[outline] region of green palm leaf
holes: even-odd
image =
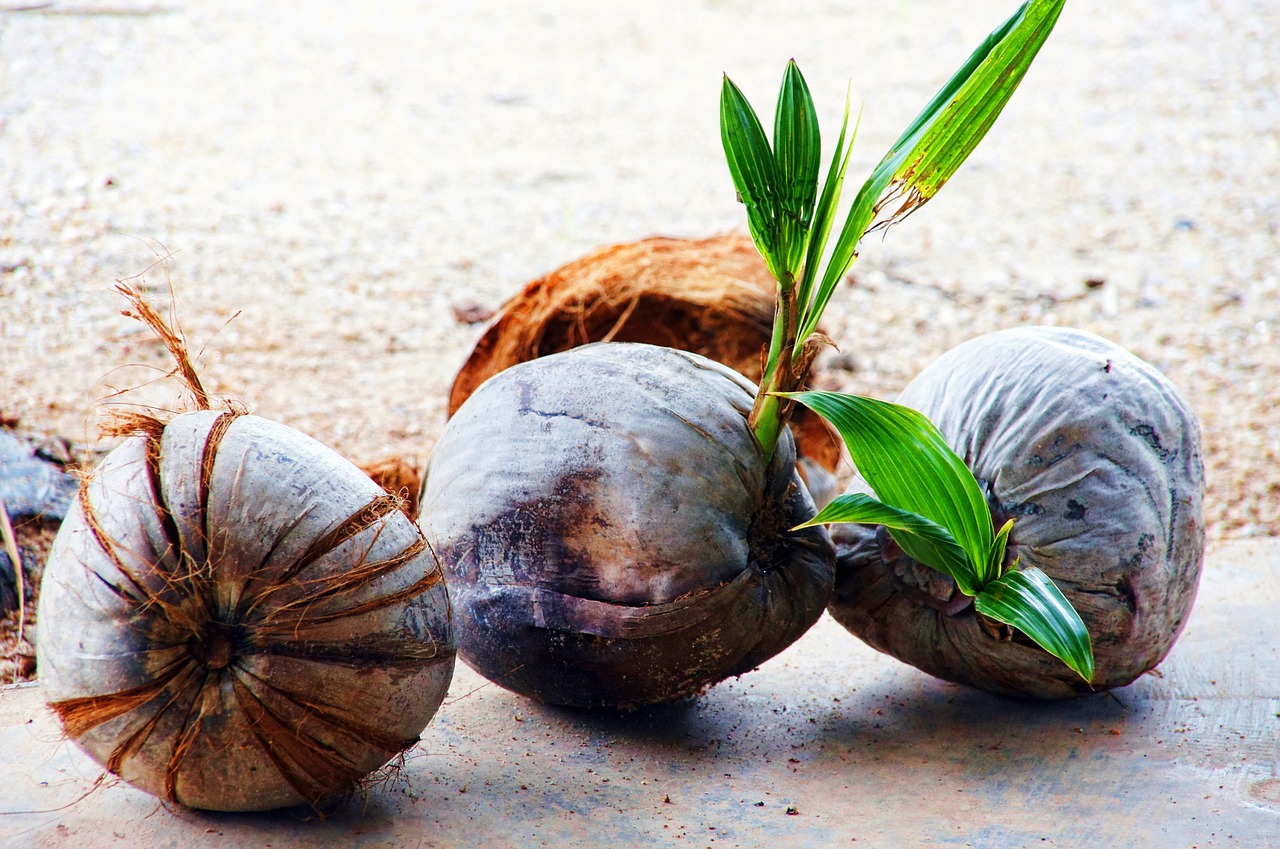
[[[949,530],[969,560],[971,573],[978,576],[985,575],[994,537],[988,505],[971,471],[949,446],[935,426],[921,413],[903,406],[860,396],[813,391],[785,394],[812,409],[836,427],[845,442],[857,469],[883,503],[921,516]],[[938,564],[922,561],[936,568]]]
[[[803,307],[811,302],[815,277],[820,269],[821,258],[825,255],[830,232],[834,223],[848,164],[861,119],[861,112],[846,143],[850,111],[850,97],[846,92],[846,101],[841,129],[823,187],[816,206],[810,237],[805,257],[797,301]]]
[[[821,145],[817,116],[808,87],[793,59],[787,64],[775,114],[774,153],[779,185],[779,247],[783,255],[781,260],[789,275],[795,278],[803,261],[814,211],[821,160]]]
[[[720,106],[722,143],[731,175],[740,200],[746,207],[749,230],[771,273],[777,280],[782,280],[786,274],[785,260],[780,251],[780,235],[777,223],[780,217],[779,202],[779,179],[773,153],[756,113],[736,85],[726,76],[723,81]]]
[[[908,556],[952,577],[962,592],[970,596],[978,595],[980,585],[965,552],[946,528],[920,515],[893,507],[861,493],[841,495],[834,499],[813,518],[793,530],[821,524],[850,523],[884,525],[894,539]]]
[[[1060,659],[1087,681],[1093,680],[1094,664],[1090,637],[1079,615],[1051,579],[1038,568],[1009,571],[1002,577],[987,584],[975,599],[975,609],[987,617],[1017,628],[1051,654]]]
[[[981,141],[1009,100],[1056,23],[1066,0],[1029,0],[982,43],[905,130],[860,189],[834,247],[821,282],[802,319],[798,338],[801,345],[815,329],[830,297],[856,257],[858,244],[884,205],[900,198],[902,202],[889,220],[898,220],[933,197]]]

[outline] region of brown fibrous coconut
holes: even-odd
[[[133,304],[173,350],[199,409],[167,417],[140,411],[115,415],[106,430],[124,440],[86,477],[53,546],[42,582],[37,644],[43,693],[69,737],[109,771],[170,802],[211,810],[259,810],[304,803],[318,805],[357,788],[364,777],[413,744],[441,703],[451,678],[456,653],[448,597],[435,556],[399,499],[336,453],[300,432],[234,408],[213,410],[179,338],[128,289]]]
[[[749,237],[735,234],[699,239],[657,237],[604,247],[530,282],[496,313],[459,371],[450,393],[448,412],[450,417],[482,382],[512,365],[598,341],[637,342],[690,351],[723,363],[758,384],[773,322],[777,285]],[[838,438],[815,414],[800,408],[790,421],[800,457],[835,472],[842,456]]]

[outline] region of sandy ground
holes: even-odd
[[[0,411],[27,426],[91,441],[104,398],[153,380],[166,355],[140,326],[122,317],[112,281],[130,276],[166,305],[170,286],[207,383],[259,413],[303,429],[360,462],[396,453],[424,462],[441,430],[447,387],[481,328],[456,320],[453,306],[497,306],[524,282],[601,245],[655,235],[700,236],[743,228],[718,141],[717,104],[721,72],[728,72],[767,116],[785,60],[797,58],[832,137],[848,82],[866,110],[851,171],[859,180],[933,91],[1015,4],[1009,0],[905,0],[833,3],[655,0],[639,3],[212,2],[119,2],[0,3]],[[930,359],[978,332],[1028,323],[1074,325],[1114,339],[1160,367],[1185,391],[1203,421],[1209,482],[1208,523],[1211,538],[1280,534],[1280,350],[1280,6],[1272,0],[1174,0],[1159,4],[1072,0],[1027,80],[986,142],[932,204],[869,245],[825,321],[842,352],[826,356],[823,386],[891,397]],[[173,404],[155,385],[130,399]]]

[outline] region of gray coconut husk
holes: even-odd
[[[950,579],[907,558],[882,529],[851,525],[832,526],[838,553],[837,586],[830,610],[835,619],[870,645],[938,677],[1009,695],[1051,700],[1122,686],[1161,663],[1183,629],[1196,594],[1205,545],[1203,465],[1198,421],[1184,397],[1158,370],[1113,343],[1082,331],[1032,326],[989,334],[960,345],[926,367],[897,400],[928,415],[987,491],[996,526],[1015,518],[1006,556],[1048,573],[1078,610],[1092,638],[1096,671],[1091,685],[1020,634],[985,623]]]
[[[799,637],[821,614],[830,594],[834,554],[825,529],[787,530],[814,515],[812,500],[795,470],[793,443],[785,432],[768,464],[746,422],[755,389],[743,376],[702,356],[674,349],[629,343],[591,345],[513,366],[482,385],[449,421],[431,457],[423,500],[423,527],[444,562],[454,600],[461,657],[497,684],[541,701],[580,707],[631,708],[695,695],[723,678],[748,672]]]
[[[106,431],[124,440],[86,477],[54,544],[42,581],[37,638],[42,690],[69,737],[109,771],[169,802],[213,810],[260,810],[304,803],[320,805],[355,790],[368,774],[414,744],[443,699],[452,675],[456,650],[443,574],[402,499],[388,493],[355,466],[305,434],[235,408],[213,409],[179,337],[130,289],[122,289],[137,312],[169,346],[196,410],[162,417],[147,411],[117,412]]]

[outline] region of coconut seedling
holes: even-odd
[[[993,631],[957,581],[922,567],[880,529],[846,524],[832,530],[839,553],[836,591],[830,609],[834,617],[870,645],[940,677],[1009,695],[1049,699],[1125,685],[1163,660],[1185,624],[1195,596],[1204,552],[1204,483],[1199,427],[1189,404],[1162,373],[1119,346],[1091,334],[1065,328],[1031,327],[989,333],[952,349],[922,371],[899,396],[898,402],[927,414],[977,477],[997,525],[1012,521],[1004,558],[1041,571],[1059,584],[1094,638],[1095,668],[1091,686],[1016,633]]]
[[[992,634],[1013,629],[1061,661],[1086,683],[1092,678],[1094,662],[1089,634],[1076,611],[1042,569],[1005,557],[1012,520],[997,528],[976,479],[927,417],[907,407],[858,396],[797,390],[799,373],[812,354],[815,327],[832,293],[856,258],[859,242],[867,232],[896,223],[933,197],[988,131],[1057,21],[1064,0],[1030,0],[987,39],[894,144],[858,192],[828,256],[826,242],[852,142],[846,147],[843,128],[834,158],[819,193],[817,125],[808,91],[794,63],[789,65],[779,98],[772,149],[750,104],[727,79],[722,104],[722,132],[730,169],[747,212],[752,235],[779,283],[779,343],[771,348],[752,418],[763,442],[786,417],[788,403],[801,402],[839,429],[856,466],[874,494],[852,493],[836,499],[806,524],[862,523],[880,526],[910,557],[950,578]]]
[[[167,801],[207,810],[242,811],[325,802],[357,788],[364,777],[415,743],[441,702],[451,679],[456,651],[445,584],[428,544],[396,498],[335,452],[295,430],[229,406],[215,409],[188,358],[180,337],[131,289],[124,289],[134,309],[167,343],[194,398],[194,410],[166,417],[147,412],[117,413],[106,430],[124,439],[86,476],[50,553],[42,581],[38,625],[38,664],[44,695],[69,737],[110,772]]]
[[[797,395],[818,346],[817,321],[856,253],[857,244],[885,204],[899,198],[898,217],[930,198],[984,135],[1056,21],[1061,1],[1029,3],[987,39],[910,126],[858,193],[822,274],[818,274],[851,148],[846,118],[828,174],[819,191],[820,137],[808,88],[794,63],[788,65],[778,103],[772,147],[745,98],[726,77],[721,100],[722,137],[735,185],[747,209],[750,231],[777,285],[775,316],[759,385],[695,353],[625,342],[589,345],[507,368],[476,389],[450,420],[432,454],[423,496],[423,520],[451,579],[461,657],[484,675],[511,690],[548,702],[587,707],[630,707],[682,698],[758,665],[794,641],[817,620],[830,595],[833,570],[830,541],[795,470],[795,448],[786,423],[798,398],[821,412],[823,394]],[[912,438],[894,434],[891,453],[911,453]],[[929,447],[933,467],[941,448]]]

